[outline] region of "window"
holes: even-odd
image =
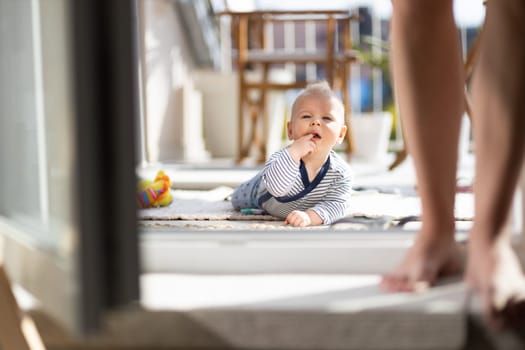
[[[0,170],[0,233],[6,238],[4,247],[5,265],[12,279],[33,294],[50,314],[76,332],[89,332],[97,329],[106,310],[138,299],[138,268],[134,197],[134,117],[136,109],[135,82],[137,78],[134,23],[135,1],[99,6],[91,1],[43,0],[22,0],[18,1],[0,1],[0,21],[5,28],[0,35],[0,68],[3,78],[0,84],[0,160],[3,164]],[[114,207],[106,197],[122,199],[124,204]]]

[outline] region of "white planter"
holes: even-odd
[[[389,140],[392,124],[392,115],[388,112],[375,112],[369,113],[353,114],[351,120],[352,124],[351,127],[354,146],[354,151],[353,156],[360,159],[369,160],[378,160],[382,159],[387,155]]]
[[[196,88],[202,92],[203,98],[203,133],[206,146],[212,157],[219,158],[235,158],[237,154],[238,135],[237,101],[238,95],[237,78],[235,74],[224,73],[207,70],[197,70],[193,72]]]

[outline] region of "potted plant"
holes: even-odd
[[[356,158],[369,160],[380,160],[385,158],[388,152],[391,138],[395,137],[396,124],[397,120],[395,111],[396,109],[392,97],[381,111],[375,111],[371,110],[353,114],[352,117],[352,134],[354,145],[354,155]],[[381,71],[385,82],[385,86],[390,87],[390,72],[389,49],[388,43],[382,40],[371,37],[363,37],[363,43],[377,48],[378,46],[379,50],[357,50],[359,53],[359,61],[363,64]]]

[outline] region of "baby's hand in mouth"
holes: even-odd
[[[293,158],[298,162],[300,158],[314,152],[317,146],[316,141],[320,140],[320,136],[317,134],[307,134],[295,140],[289,148],[289,151]]]
[[[311,133],[312,137],[311,139],[315,141],[318,140],[322,139],[321,138],[321,136],[317,133],[312,133],[312,135]]]

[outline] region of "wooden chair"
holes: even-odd
[[[348,85],[348,80],[350,76],[350,64],[356,61],[357,57],[351,46],[350,29],[350,21],[359,18],[344,11],[254,11],[252,12],[222,12],[221,16],[227,15],[231,17],[231,31],[234,44],[234,54],[238,77],[238,154],[237,158],[239,162],[246,158],[254,146],[258,151],[258,163],[264,162],[267,157],[266,143],[269,127],[268,102],[268,92],[274,90],[285,90],[302,88],[306,86],[309,81],[296,81],[285,83],[270,80],[269,73],[272,66],[291,63],[297,65],[310,63],[323,64],[326,70],[326,79],[334,90],[341,92],[346,113],[345,122],[349,128],[346,140],[346,153],[351,154],[352,146],[350,116],[351,112]],[[282,50],[270,50],[266,44],[265,31],[268,24],[278,22],[320,22],[326,24],[326,45],[324,49],[318,49],[314,51],[302,50],[286,51]],[[259,70],[261,78],[255,82],[247,78],[249,71],[255,68]]]

